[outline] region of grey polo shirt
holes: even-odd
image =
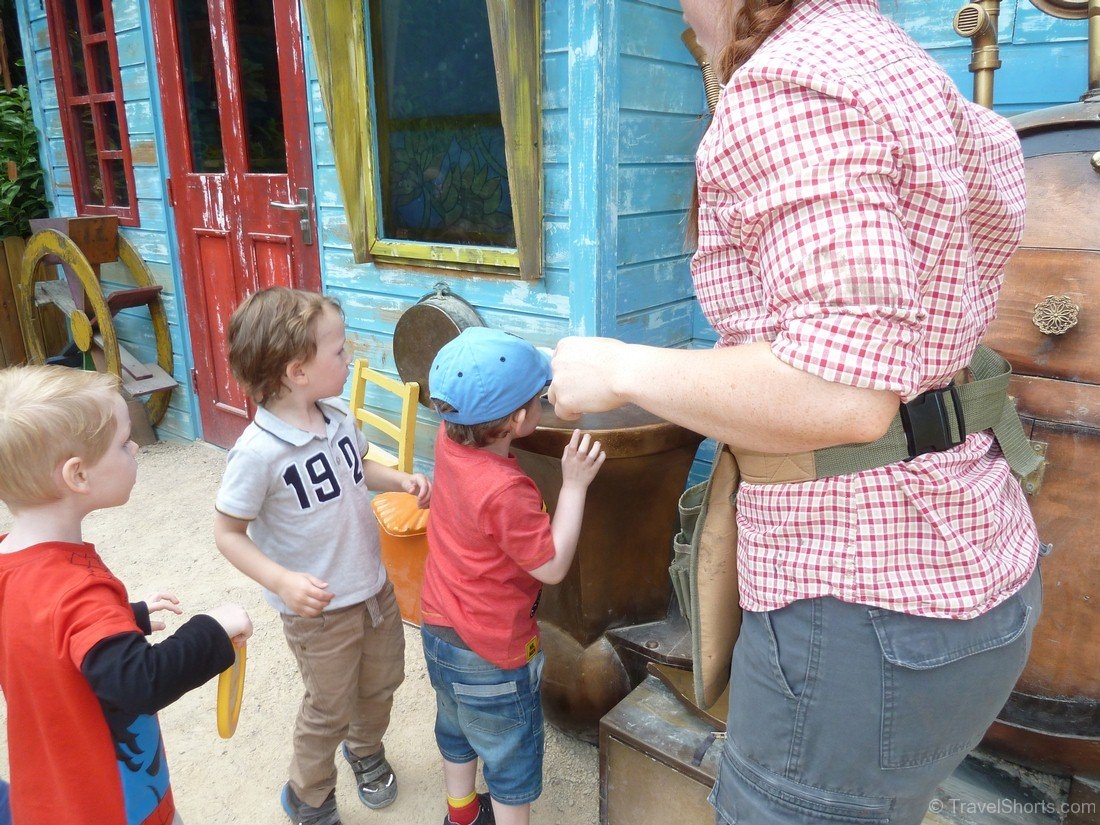
[[[247,533],[265,555],[291,570],[309,573],[327,582],[334,597],[326,609],[331,610],[362,602],[379,592],[387,577],[380,558],[379,529],[364,480],[362,456],[367,444],[339,397],[318,402],[328,424],[323,437],[288,424],[260,406],[254,418],[228,454],[227,465],[215,503],[218,512],[249,522]],[[264,596],[281,614],[292,612],[278,596],[265,589]]]

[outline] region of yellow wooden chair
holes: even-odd
[[[365,458],[405,472],[413,472],[413,466],[416,414],[419,386],[418,382],[402,382],[370,368],[367,358],[359,358],[354,361],[349,406],[361,428],[367,426],[383,434],[395,443],[396,454],[377,445],[373,433],[367,433],[369,448]],[[395,395],[400,401],[400,415],[398,423],[366,407],[368,385],[374,385]]]

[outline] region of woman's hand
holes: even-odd
[[[563,420],[576,420],[584,413],[603,412],[617,408],[626,403],[615,391],[616,378],[624,367],[629,348],[627,344],[613,339],[593,337],[567,337],[558,342],[552,361],[553,379],[547,397],[554,406],[555,414]]]

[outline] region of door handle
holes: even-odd
[[[279,210],[299,212],[300,216],[299,224],[302,234],[303,243],[310,246],[313,242],[309,200],[309,189],[301,186],[298,190],[299,202],[293,203],[271,201],[270,206]]]

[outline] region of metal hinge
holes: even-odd
[[[174,207],[176,206],[173,183],[172,178],[166,178],[165,183],[167,192],[168,204]]]
[[[193,392],[198,393],[198,375],[197,368],[192,368],[190,371],[191,387]]]

